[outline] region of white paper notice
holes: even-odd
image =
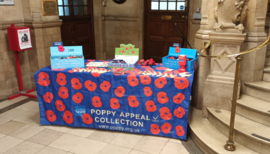
[[[17,33],[18,33],[19,45],[21,50],[29,48],[32,48],[30,33],[30,30],[28,29],[21,29],[23,30],[18,30]]]

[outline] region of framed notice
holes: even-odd
[[[30,29],[20,29],[22,30],[17,30],[18,35],[19,45],[21,50],[25,49],[32,48],[31,37],[30,33]]]
[[[55,0],[42,0],[42,10],[43,16],[58,15],[58,8],[57,1]]]
[[[0,5],[14,5],[14,0],[0,0]]]

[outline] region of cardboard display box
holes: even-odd
[[[178,56],[181,55],[186,55],[189,60],[189,61],[186,62],[186,71],[190,71],[196,69],[198,66],[198,61],[197,50],[195,49],[180,48],[174,47],[170,47],[168,55],[162,58],[162,63],[163,67],[167,67],[173,69],[178,70],[180,67],[178,63]],[[169,57],[174,57],[177,59],[169,59]]]
[[[51,68],[54,69],[71,68],[85,67],[85,65],[83,53],[82,46],[60,46],[56,47],[50,47],[51,57]],[[82,57],[80,58],[68,58],[71,57],[75,57],[73,56]],[[68,59],[63,59],[66,58]]]

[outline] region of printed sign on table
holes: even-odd
[[[19,45],[21,50],[25,49],[32,48],[31,38],[30,31],[29,29],[21,29],[23,30],[18,30],[17,33],[18,33]]]

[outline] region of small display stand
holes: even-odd
[[[23,90],[23,86],[21,72],[19,56],[19,52],[32,49],[31,35],[30,31],[31,32],[29,27],[15,27],[15,24],[11,24],[11,25],[12,26],[7,28],[8,33],[8,37],[10,50],[16,51],[15,52],[15,56],[17,72],[17,75],[19,87],[19,94],[17,94],[13,96],[8,97],[9,100],[11,100],[20,96],[24,96],[32,98],[38,98],[36,97],[38,96],[29,94],[31,92],[35,91],[35,89],[33,89],[26,91]]]
[[[139,49],[134,47],[136,46],[131,44],[126,45],[121,43],[120,48],[115,48],[115,59],[109,63],[109,68],[119,68],[134,69],[137,64],[138,64],[139,56]]]

